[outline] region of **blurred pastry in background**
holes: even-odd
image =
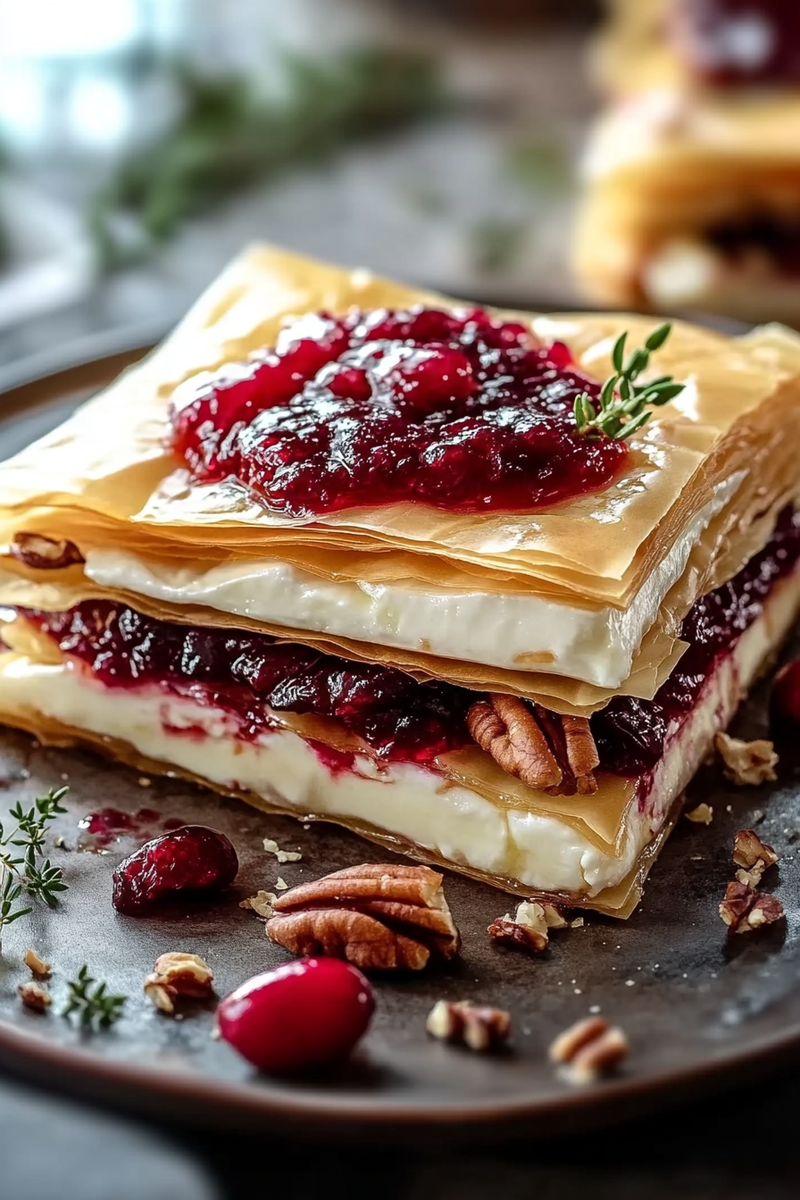
[[[575,265],[583,290],[595,302],[641,308],[714,311],[751,321],[777,320],[800,323],[800,1],[790,0],[617,0],[597,54],[599,76],[612,101],[592,131],[585,164],[586,191],[576,230]]]

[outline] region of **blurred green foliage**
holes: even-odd
[[[210,77],[181,61],[168,66],[181,98],[181,114],[175,125],[155,142],[123,159],[91,205],[88,222],[101,266],[109,271],[141,258],[176,233],[183,221],[208,211],[232,195],[250,185],[276,179],[300,164],[323,161],[345,145],[433,116],[448,105],[437,64],[428,57],[373,48],[361,48],[344,53],[332,61],[289,57],[280,64],[287,84],[282,100],[265,100],[250,78],[234,75]]]

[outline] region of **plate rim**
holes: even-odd
[[[97,1102],[110,1101],[120,1109],[152,1114],[154,1097],[159,1109],[177,1100],[188,1104],[186,1113],[162,1112],[168,1119],[195,1125],[256,1126],[284,1127],[323,1138],[367,1135],[373,1141],[407,1141],[412,1132],[423,1139],[447,1133],[448,1140],[465,1142],[481,1135],[495,1142],[521,1135],[548,1136],[573,1129],[579,1120],[582,1128],[609,1125],[642,1111],[642,1100],[652,1108],[677,1103],[689,1086],[698,1094],[717,1091],[734,1077],[769,1072],[800,1057],[800,1019],[794,1031],[762,1035],[749,1045],[717,1057],[712,1054],[694,1064],[642,1075],[624,1074],[585,1089],[573,1089],[545,1099],[469,1100],[462,1104],[425,1102],[408,1105],[376,1102],[377,1094],[361,1097],[343,1092],[301,1091],[276,1095],[256,1084],[232,1082],[205,1073],[161,1072],[157,1068],[93,1054],[90,1050],[43,1038],[0,1017],[0,1065],[22,1079]],[[69,344],[57,354],[34,355],[0,373],[0,428],[25,412],[55,404],[73,391],[107,383],[121,370],[149,352],[157,341],[153,327],[133,335],[130,329]]]

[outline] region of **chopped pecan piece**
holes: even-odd
[[[179,952],[169,952],[159,956],[154,965],[154,971],[146,977],[143,986],[145,994],[159,1010],[171,1016],[175,1011],[175,999],[182,998],[206,999],[211,995],[213,990],[213,973],[201,957],[194,954]]]
[[[50,974],[51,969],[50,964],[41,959],[39,955],[32,949],[28,949],[25,953],[23,960],[26,965],[34,976],[41,978],[47,978]]]
[[[35,1011],[44,1013],[52,1002],[49,990],[42,984],[32,980],[19,985],[18,992],[24,1006]]]
[[[269,853],[274,855],[280,864],[299,861],[302,859],[302,853],[297,851],[288,851],[281,849],[273,839],[263,838],[263,844],[264,850]]]
[[[625,1034],[618,1027],[611,1027],[602,1017],[589,1017],[574,1024],[557,1037],[548,1049],[551,1061],[565,1067],[567,1078],[573,1083],[580,1085],[591,1083],[614,1068],[627,1056],[629,1045]]]
[[[490,939],[496,944],[520,948],[534,954],[542,952],[549,945],[549,928],[563,928],[568,924],[560,910],[555,905],[532,901],[525,901],[519,904],[513,917],[508,913],[503,917],[495,919],[488,928]]]
[[[468,729],[475,742],[495,759],[502,769],[528,785],[551,794],[592,794],[598,790],[594,772],[600,761],[588,720],[573,716],[559,716],[535,704],[531,706],[519,698],[490,692],[485,700],[478,701],[466,712]]]
[[[461,941],[442,889],[442,876],[428,867],[399,864],[366,864],[339,871],[313,882],[304,883],[282,894],[274,901],[274,915],[267,922],[266,931],[271,940],[300,955],[324,954],[345,959],[361,969],[392,970],[421,970],[432,960],[448,960],[456,955]]]
[[[734,738],[723,732],[718,732],[715,737],[714,745],[723,762],[723,776],[731,782],[740,786],[755,786],[767,781],[773,781],[777,778],[775,767],[779,760],[771,741],[761,739],[748,742]]]
[[[785,914],[782,904],[776,897],[754,890],[749,885],[739,882],[730,882],[727,887],[725,899],[719,905],[720,916],[733,933],[746,933],[781,920]]]
[[[778,862],[778,856],[772,847],[762,842],[754,830],[748,829],[739,831],[735,834],[734,843],[733,862],[739,868],[736,872],[736,878],[742,884],[756,887],[767,869]]]
[[[266,920],[273,916],[274,912],[274,905],[277,899],[277,895],[260,889],[257,894],[240,902],[239,907],[244,909],[248,909],[254,911],[258,917]]]
[[[50,539],[35,533],[18,532],[10,546],[11,555],[26,566],[35,569],[57,569],[85,561],[79,550],[71,541]]]
[[[429,1034],[441,1040],[461,1042],[473,1051],[484,1052],[497,1048],[507,1042],[511,1029],[511,1020],[508,1012],[492,1007],[474,1005],[467,1001],[450,1002],[440,999],[434,1006],[427,1019],[426,1027]]]
[[[713,818],[713,807],[705,803],[701,803],[691,810],[685,812],[685,816],[690,822],[711,825]]]

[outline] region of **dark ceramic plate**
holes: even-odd
[[[0,808],[64,782],[70,784],[69,814],[57,823],[65,845],[52,851],[70,886],[56,912],[39,910],[8,928],[0,971],[0,1065],[29,1079],[120,1107],[194,1123],[279,1128],[306,1135],[436,1143],[541,1134],[614,1120],[773,1066],[800,1050],[800,947],[795,826],[800,826],[800,792],[789,771],[775,786],[745,790],[726,785],[711,768],[696,780],[691,794],[714,805],[710,828],[681,821],[652,874],[642,906],[626,924],[589,916],[584,928],[553,936],[549,952],[536,960],[490,948],[485,927],[512,903],[504,894],[452,875],[445,887],[464,939],[464,957],[447,972],[377,980],[378,1015],[354,1062],[332,1076],[288,1082],[258,1077],[223,1044],[211,1039],[212,1010],[199,1005],[178,1023],[155,1012],[142,996],[142,981],[157,955],[169,949],[197,951],[212,964],[220,995],[260,969],[283,962],[286,954],[266,941],[261,923],[238,902],[282,875],[289,885],[359,861],[376,860],[376,848],[330,826],[303,827],[287,818],[269,817],[169,778],[148,781],[86,753],[44,750],[19,733],[0,732]],[[145,807],[160,813],[139,823],[142,836],[170,816],[213,825],[232,837],[243,864],[236,886],[225,900],[137,920],[116,915],[109,902],[113,864],[136,843],[127,836],[100,854],[80,850],[82,816],[109,805],[132,814]],[[787,909],[787,924],[748,936],[728,937],[716,909],[731,874],[732,833],[755,822],[759,808],[766,813],[759,831],[782,855],[773,886]],[[4,457],[63,417],[74,403],[142,352],[140,347],[18,384],[0,398],[0,444]],[[548,1043],[565,1025],[597,1009],[627,1030],[633,1050],[620,1077],[578,1092],[556,1077],[545,1058]],[[509,1054],[488,1058],[430,1041],[425,1035],[425,1016],[438,997],[469,998],[510,1009],[515,1038]],[[81,1035],[58,1012],[66,982],[83,963],[129,998],[123,1018],[111,1031]],[[29,945],[53,964],[54,1011],[43,1017],[21,1009],[16,986],[27,976],[19,957]],[[738,731],[752,737],[765,730],[765,684],[738,716]],[[265,835],[304,853],[301,862],[280,867],[260,848]]]

